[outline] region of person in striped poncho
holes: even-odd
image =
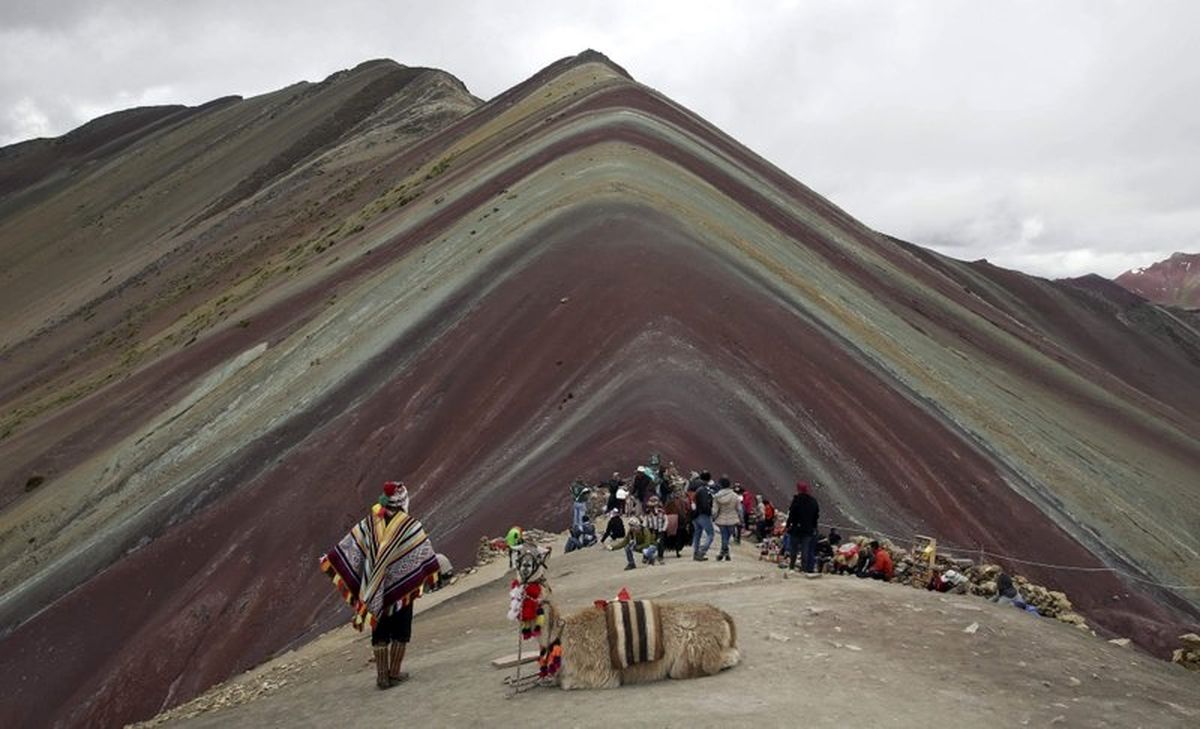
[[[353,611],[352,623],[357,630],[370,626],[379,688],[388,688],[408,679],[408,674],[401,670],[407,644],[411,637],[413,602],[426,588],[435,585],[439,569],[437,556],[420,522],[409,514],[409,495],[403,483],[390,481],[384,484],[384,492],[367,517],[361,521],[331,550],[320,558],[320,567],[331,579]]]

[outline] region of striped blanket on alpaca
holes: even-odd
[[[365,624],[373,630],[380,618],[387,616],[410,602],[421,594],[425,586],[433,584],[438,573],[438,564],[435,552],[420,522],[402,511],[388,521],[382,513],[374,512],[361,521],[331,550],[320,558],[320,567],[332,580],[354,613],[353,625],[360,632]]]
[[[623,669],[633,664],[661,659],[665,653],[663,641],[661,615],[652,601],[618,601],[609,602],[606,607],[607,629],[611,663],[615,670]]]

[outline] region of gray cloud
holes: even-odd
[[[1200,250],[1200,65],[1193,62],[1200,6],[1188,2],[942,3],[740,3],[534,2],[512,9],[488,2],[399,3],[343,2],[91,2],[72,0],[0,8],[0,143],[63,132],[101,113],[144,103],[198,103],[230,93],[254,95],[303,79],[315,80],[374,56],[447,69],[487,99],[556,59],[590,46],[606,53],[640,80],[685,104],[874,228],[969,259],[980,258],[1043,275],[1114,274],[1182,250]]]

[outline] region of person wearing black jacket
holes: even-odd
[[[609,519],[604,533],[600,540],[602,544],[609,539],[616,541],[626,538],[626,531],[624,522],[618,509],[615,508],[609,511]]]
[[[617,496],[618,491],[625,484],[618,472],[613,472],[612,477],[606,483],[608,491],[608,498],[605,509],[607,513],[622,507]]]
[[[814,568],[814,540],[819,518],[819,506],[817,500],[810,494],[810,486],[805,482],[797,482],[796,493],[790,505],[786,525],[789,537],[789,569],[795,569],[797,553],[802,554],[802,568],[804,572],[812,572]]]
[[[693,541],[693,559],[700,561],[707,561],[706,552],[711,545],[714,535],[712,516],[714,495],[710,481],[711,477],[706,471],[699,477],[706,481],[698,487],[694,493],[692,525],[694,530]],[[701,545],[701,537],[702,533],[706,537]]]

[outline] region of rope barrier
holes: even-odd
[[[1166,589],[1177,590],[1200,590],[1200,585],[1175,585],[1163,583],[1114,567],[1107,566],[1091,567],[1072,565],[1061,565],[1025,559],[986,550],[979,547],[974,548],[943,542],[939,539],[938,544],[939,550],[966,555],[984,555],[997,559],[1019,564],[1047,569],[1083,572],[1109,572],[1121,575],[1136,581]],[[871,529],[863,525],[842,525],[819,522],[819,526],[849,531],[862,530],[888,539],[896,543],[912,543],[920,539],[915,535],[905,537]]]

